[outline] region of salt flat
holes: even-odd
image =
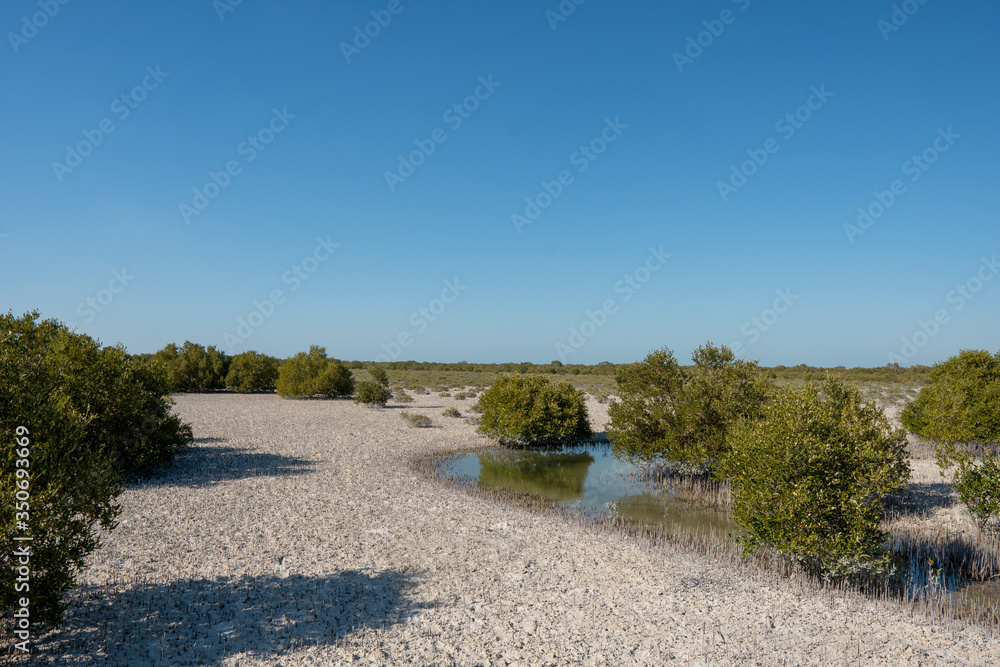
[[[695,554],[646,546],[618,535],[595,533],[570,520],[497,504],[416,476],[406,465],[413,454],[483,445],[470,423],[440,416],[442,408],[470,403],[421,394],[404,409],[433,417],[436,428],[409,428],[396,407],[369,409],[348,401],[290,401],[271,395],[177,395],[176,411],[193,426],[198,444],[152,481],[130,486],[119,500],[124,508],[118,529],[108,534],[70,595],[65,624],[35,645],[37,662],[128,665],[547,664],[871,664],[884,665],[997,664],[1000,646],[978,630],[934,622],[900,608],[755,579]],[[606,407],[588,399],[595,430],[603,430]]]

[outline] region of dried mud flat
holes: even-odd
[[[32,662],[91,665],[334,665],[343,664],[428,665],[773,664],[979,665],[1000,663],[1000,643],[982,630],[852,595],[820,593],[791,582],[779,584],[692,553],[648,545],[622,535],[594,532],[571,520],[494,503],[416,476],[406,464],[410,457],[429,451],[482,446],[471,424],[439,415],[448,406],[466,407],[470,402],[421,394],[403,409],[432,416],[436,428],[412,429],[399,417],[400,405],[376,411],[345,401],[287,401],[271,395],[180,395],[175,409],[193,426],[198,445],[152,482],[130,486],[121,498],[120,527],[107,535],[71,594],[64,625],[37,641]],[[588,401],[597,430],[603,430],[606,406]]]

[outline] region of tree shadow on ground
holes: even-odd
[[[180,452],[173,461],[152,475],[136,481],[134,486],[143,487],[177,486],[204,487],[220,482],[262,476],[285,476],[306,474],[313,470],[314,462],[305,459],[227,446],[203,446],[208,443],[219,443],[227,441],[216,438],[204,438],[195,440],[195,446]]]
[[[373,571],[349,570],[327,576],[307,577],[298,575],[248,577],[240,579],[192,580],[152,585],[117,585],[75,588],[68,597],[69,606],[61,626],[39,640],[35,646],[36,658],[63,661],[71,655],[73,664],[117,664],[126,665],[171,664],[219,665],[235,654],[252,651],[256,655],[285,655],[300,648],[331,645],[364,628],[385,628],[404,621],[432,605],[409,600],[406,592],[414,586],[413,574],[394,570]]]
[[[886,512],[904,516],[933,514],[936,510],[950,508],[958,502],[957,496],[952,486],[944,482],[937,483],[915,482],[909,484],[907,488],[902,492],[889,496],[886,501]]]

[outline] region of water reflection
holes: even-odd
[[[562,505],[576,507],[590,514],[601,516],[615,516],[647,525],[661,525],[700,534],[739,534],[741,530],[726,513],[669,495],[637,480],[632,464],[614,458],[610,445],[591,444],[544,451],[522,450],[492,450],[456,457],[445,462],[446,472],[488,488],[528,494]],[[939,566],[945,559],[924,549],[914,549],[895,539],[890,544],[896,559],[896,574],[890,586],[918,597],[942,593],[953,605],[975,609],[994,608],[1000,601],[1000,585],[997,581],[971,582],[961,572],[961,567]]]
[[[557,452],[547,453],[531,451],[514,451],[476,454],[480,465],[478,484],[483,487],[531,494],[552,501],[570,501],[582,498],[584,491],[584,483],[594,458],[589,452]]]
[[[713,531],[717,534],[722,535],[741,531],[738,527],[726,513],[710,509],[676,499],[667,499],[663,496],[647,492],[633,495],[626,495],[612,502],[610,506],[611,513],[643,524],[652,525],[662,524],[671,527],[677,527],[682,530],[697,533],[708,533]]]
[[[544,451],[522,450],[491,450],[452,459],[447,466],[449,473],[475,482],[481,487],[528,494],[559,504],[577,507],[588,513],[603,516],[618,516],[648,525],[678,526],[691,532],[725,534],[739,530],[725,513],[657,493],[646,484],[629,479],[634,466],[614,458],[610,445],[589,444]]]

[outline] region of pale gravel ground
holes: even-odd
[[[482,445],[469,423],[440,416],[443,407],[472,403],[423,395],[403,409],[432,416],[436,429],[407,428],[396,407],[374,411],[347,401],[287,401],[274,396],[181,395],[175,408],[192,426],[200,443],[157,480],[125,491],[119,528],[108,535],[72,594],[66,624],[39,643],[36,658],[64,664],[178,665],[495,664],[696,664],[876,664],[880,665],[999,664],[1000,645],[980,632],[932,622],[897,607],[758,581],[696,555],[645,546],[619,536],[593,533],[568,520],[493,503],[413,476],[405,463],[413,453]],[[589,401],[596,430],[603,430],[605,406]]]

